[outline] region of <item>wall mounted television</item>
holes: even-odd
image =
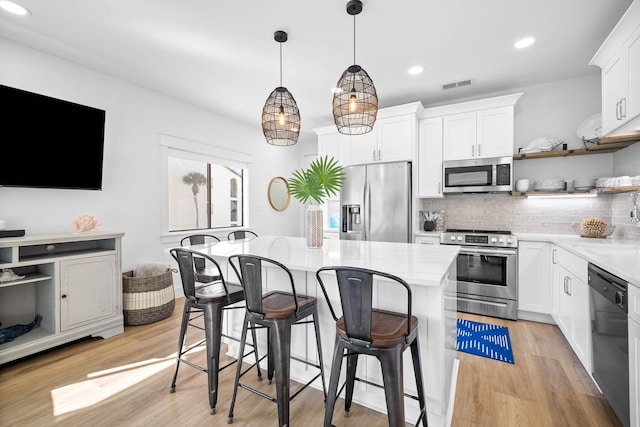
[[[0,186],[97,190],[102,190],[105,114],[103,110],[11,87],[0,85],[0,156],[6,165],[11,164],[12,168],[0,167]]]

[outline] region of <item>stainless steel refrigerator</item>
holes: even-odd
[[[340,218],[341,222],[340,233],[340,239],[394,242],[411,242],[411,162],[398,162],[396,163],[380,163],[365,165],[349,166],[344,169],[345,179],[340,192]]]

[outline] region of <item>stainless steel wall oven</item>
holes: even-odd
[[[457,261],[457,287],[458,311],[517,320],[518,297],[517,288],[517,237],[512,235],[510,231],[499,231],[447,229],[441,236],[441,244],[453,244],[461,246]]]

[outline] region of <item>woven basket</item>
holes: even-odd
[[[123,308],[124,320],[126,325],[141,325],[155,322],[169,317],[173,312],[175,305],[175,296],[174,292],[172,270],[168,268],[166,272],[160,275],[143,277],[134,277],[133,271],[123,273]]]

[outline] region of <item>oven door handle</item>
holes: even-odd
[[[493,255],[514,255],[517,253],[515,249],[511,250],[507,249],[490,248],[492,249],[479,248],[475,248],[461,247],[459,253],[462,254],[466,253],[473,254],[475,253]]]

